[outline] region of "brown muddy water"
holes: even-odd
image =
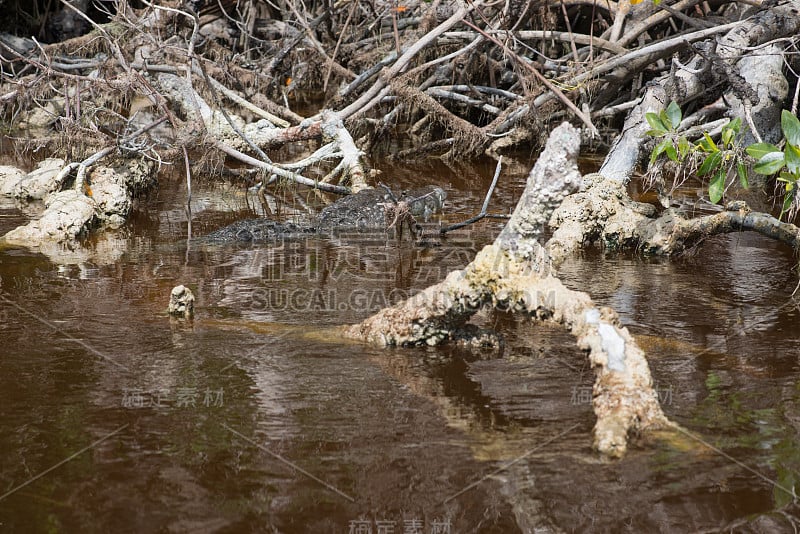
[[[376,310],[443,278],[450,269],[461,267],[501,229],[502,221],[483,221],[428,248],[378,237],[318,239],[252,246],[187,246],[183,181],[163,175],[160,189],[143,202],[127,227],[92,238],[80,248],[46,255],[18,250],[0,250],[0,456],[0,532],[237,532],[362,533],[794,531],[800,518],[792,492],[800,475],[800,349],[793,254],[786,248],[749,233],[710,239],[694,252],[670,261],[588,252],[560,267],[565,284],[589,292],[598,303],[614,307],[645,348],[666,413],[690,432],[634,447],[622,461],[605,462],[591,450],[591,370],[568,334],[558,328],[487,310],[476,321],[499,330],[506,340],[502,350],[477,352],[451,347],[384,350],[336,340],[325,328],[361,320]],[[490,162],[469,168],[383,166],[382,180],[397,188],[435,182],[448,190],[447,221],[462,220],[478,211],[495,166]],[[242,188],[214,185],[216,177],[194,183],[192,232],[200,236],[249,213]],[[164,314],[170,288],[183,282],[197,295],[197,317],[193,324],[172,323]],[[521,191],[529,162],[507,165],[492,204],[494,212],[508,212]],[[286,192],[281,216],[297,218],[320,201],[305,191]],[[0,206],[0,233],[24,221],[26,214],[6,199]]]

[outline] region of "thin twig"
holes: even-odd
[[[347,18],[337,40],[337,42],[331,56],[326,72],[323,84],[323,94],[327,91],[327,87],[334,63],[340,47],[343,38],[356,8],[358,4],[358,0],[353,0],[352,5]]]
[[[119,146],[131,141],[167,120],[167,116],[163,116],[158,119],[146,125],[120,140],[116,145],[105,148],[97,152],[80,162],[74,162],[67,165],[59,172],[55,179],[55,183],[61,183],[71,171],[77,168],[78,170],[75,182],[75,191],[84,192],[85,175],[89,167],[101,159],[115,151]]]
[[[497,163],[494,177],[485,197],[481,210],[478,215],[472,217],[466,220],[440,229],[439,232],[441,236],[449,232],[455,230],[476,222],[488,216],[487,211],[491,197],[495,189],[500,175],[502,164],[502,156],[500,156]]]
[[[478,32],[501,48],[504,52],[512,57],[516,62],[534,75],[545,87],[568,107],[589,129],[593,136],[599,135],[598,131],[591,121],[591,118],[584,113],[551,82],[534,67],[524,60],[517,54],[511,50],[503,43],[493,36],[490,35],[469,21],[464,20],[465,24],[471,27]]]
[[[191,242],[192,234],[192,212],[191,208],[192,190],[191,172],[189,159],[185,144],[182,147],[186,172],[187,194],[186,212],[187,214],[187,240]],[[188,264],[188,257],[189,251],[187,246],[187,262]]]

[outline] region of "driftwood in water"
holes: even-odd
[[[567,289],[552,272],[548,255],[538,240],[549,215],[570,194],[580,189],[581,179],[576,162],[580,144],[577,130],[565,123],[555,129],[539,159],[529,175],[527,186],[511,218],[494,243],[485,247],[464,270],[451,272],[444,281],[393,307],[385,309],[364,321],[345,330],[347,336],[383,345],[437,344],[455,335],[482,306],[489,305],[527,315],[538,320],[551,320],[562,324],[575,336],[578,346],[588,351],[590,360],[597,371],[593,402],[597,421],[594,431],[594,446],[609,456],[621,456],[626,451],[628,433],[669,424],[660,408],[644,354],[628,331],[619,325],[617,314],[608,308],[598,308],[587,294]]]

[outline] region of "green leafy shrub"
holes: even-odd
[[[755,143],[746,148],[747,154],[757,161],[753,168],[754,172],[768,176],[778,174],[777,180],[785,184],[784,189],[784,198],[780,218],[786,213],[794,214],[798,210],[798,181],[800,177],[800,121],[793,113],[783,109],[781,116],[781,128],[784,136],[783,149],[769,143]]]
[[[677,128],[682,119],[682,113],[677,103],[672,101],[667,108],[659,113],[646,113],[646,119],[651,128],[646,134],[662,139],[651,152],[650,163],[651,168],[661,154],[665,154],[667,158],[685,168],[688,163],[692,163],[699,177],[710,176],[709,187],[709,197],[712,203],[717,204],[722,198],[728,176],[732,176],[734,168],[743,188],[748,186],[746,167],[742,160],[742,152],[736,141],[742,127],[741,119],[735,118],[722,128],[720,143],[716,144],[707,132],[698,142],[692,143],[685,136],[677,134]]]
[[[715,142],[707,131],[697,142],[691,142],[684,136],[678,134],[677,129],[682,119],[682,113],[677,103],[671,102],[667,108],[659,113],[646,113],[646,119],[650,127],[647,134],[660,140],[650,154],[649,173],[662,154],[683,168],[689,167],[699,177],[709,177],[708,192],[710,201],[715,204],[719,203],[729,182],[737,177],[744,188],[748,188],[748,173],[745,154],[756,160],[752,171],[762,175],[777,175],[777,181],[784,183],[784,196],[780,217],[786,214],[792,215],[798,211],[800,200],[798,193],[800,186],[800,119],[785,109],[781,116],[781,124],[784,140],[778,146],[763,142],[750,145],[743,151],[738,139],[742,128],[742,120],[737,117],[722,127],[719,143]]]

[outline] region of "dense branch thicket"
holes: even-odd
[[[427,155],[470,156],[521,146],[540,146],[553,120],[571,119],[584,126],[587,138],[599,132],[615,132],[623,115],[636,104],[640,88],[660,75],[669,76],[686,101],[692,89],[677,86],[676,65],[688,64],[695,55],[693,42],[708,41],[750,22],[760,10],[748,3],[726,2],[711,5],[694,1],[630,6],[627,2],[420,2],[262,2],[254,0],[246,2],[173,2],[105,5],[111,22],[98,26],[86,13],[102,18],[85,4],[61,4],[56,12],[43,14],[42,29],[58,25],[60,38],[91,28],[88,34],[48,45],[3,33],[0,46],[3,59],[2,112],[6,127],[48,124],[61,133],[36,141],[64,151],[67,159],[84,157],[91,148],[113,143],[142,124],[142,116],[168,116],[172,134],[148,146],[152,156],[180,161],[180,147],[204,141],[213,146],[189,106],[177,106],[163,80],[165,73],[180,76],[215,109],[237,108],[244,122],[260,118],[278,127],[296,125],[320,108],[335,111],[353,135],[357,147],[371,154],[399,137],[405,140],[404,158]],[[713,58],[724,58],[727,51],[709,50],[708,77],[722,72]],[[262,143],[271,146],[308,137],[291,136]],[[695,104],[698,108],[716,99],[704,94]],[[791,35],[787,26],[769,38]],[[64,143],[79,136],[81,143]]]

